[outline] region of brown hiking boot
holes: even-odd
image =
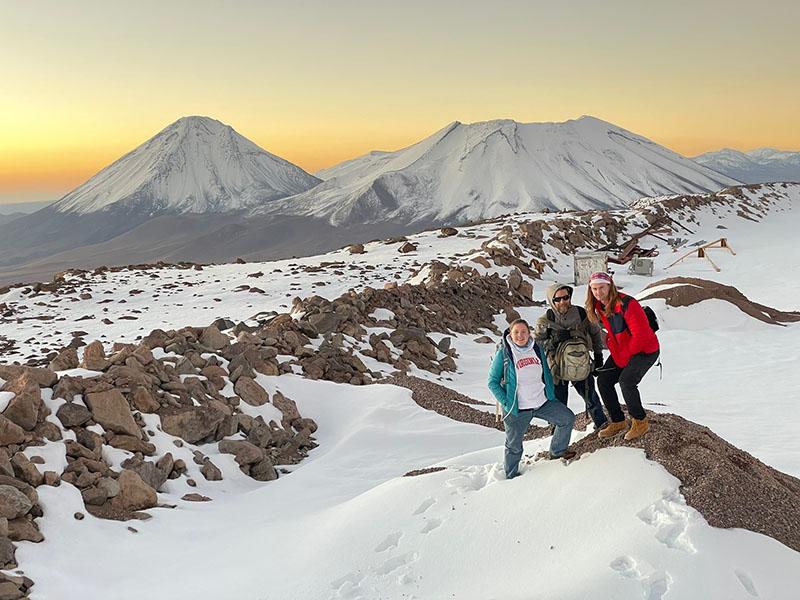
[[[598,437],[602,439],[611,438],[628,429],[629,423],[627,420],[620,422],[610,422],[598,432]]]
[[[629,430],[625,435],[624,438],[627,442],[638,438],[644,435],[649,429],[649,423],[646,417],[641,420],[636,419],[632,419],[632,424]]]

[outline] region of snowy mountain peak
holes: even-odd
[[[395,152],[370,153],[317,173],[325,183],[288,201],[264,207],[264,211],[311,215],[327,219],[334,224],[392,221],[440,223],[454,224],[493,217],[510,212],[621,207],[644,196],[715,191],[740,182],[703,167],[639,135],[595,117],[586,116],[560,123],[522,123],[506,118],[468,124],[455,121],[417,143]]]
[[[320,181],[298,167],[264,150],[222,122],[205,116],[189,116],[177,120],[146,142],[112,164],[57,202],[53,207],[56,211],[84,214],[103,210],[118,209],[139,214],[186,213],[220,213],[253,208],[270,201],[308,190]]]

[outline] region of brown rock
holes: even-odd
[[[83,360],[81,366],[89,370],[102,371],[109,367],[109,363],[106,357],[102,343],[97,339],[86,346],[84,350]]]
[[[301,418],[295,402],[292,400],[285,397],[281,392],[277,391],[273,398],[273,405],[281,411],[283,415],[282,422],[285,428],[289,426],[296,420]]]
[[[81,493],[84,504],[88,506],[101,506],[109,499],[105,490],[96,486],[81,489]]]
[[[52,387],[58,382],[58,375],[53,371],[49,369],[34,367],[11,365],[0,365],[0,378],[10,381],[26,374],[30,380],[34,382],[40,387]]]
[[[181,438],[190,443],[197,443],[206,438],[214,436],[217,428],[226,416],[224,412],[209,406],[201,406],[199,407],[171,408],[163,409],[160,413],[163,431],[170,434]]]
[[[111,506],[117,510],[128,511],[136,511],[154,507],[158,500],[156,492],[151,486],[147,485],[137,473],[127,469],[123,469],[120,474],[117,480],[120,486],[120,493],[111,500]]]
[[[151,349],[144,345],[140,345],[133,351],[133,355],[140,363],[144,365],[148,365],[152,363],[154,359]]]
[[[167,479],[167,474],[157,467],[154,463],[137,459],[129,459],[124,461],[121,466],[126,469],[136,472],[142,479],[145,483],[157,491],[163,486]]]
[[[163,456],[156,462],[156,466],[163,472],[168,476],[172,473],[175,462],[174,458],[172,454],[168,452]]]
[[[149,389],[143,386],[136,386],[131,395],[131,402],[135,408],[143,413],[156,413],[161,407],[160,403],[158,402]]]
[[[218,450],[223,453],[235,455],[235,461],[241,466],[243,466],[257,463],[264,459],[264,451],[260,448],[246,441],[240,440],[223,440],[218,443]]]
[[[207,502],[212,500],[211,498],[197,493],[186,493],[181,499],[185,501],[198,502]]]
[[[0,474],[2,474],[10,477],[14,477],[14,470],[9,456],[5,449],[0,448]]]
[[[122,394],[115,389],[97,393],[87,393],[86,402],[95,420],[107,430],[113,432],[127,434],[141,439],[141,430],[133,418],[128,403]]]
[[[17,452],[11,460],[15,473],[19,479],[24,481],[33,487],[37,487],[42,484],[44,480],[43,476],[39,471],[35,464],[31,462],[25,454],[21,452]]]
[[[17,585],[10,581],[4,581],[0,583],[0,600],[18,600],[26,597],[25,593],[19,589]]]
[[[33,502],[25,494],[15,487],[3,484],[0,487],[0,516],[11,520],[24,515],[28,513],[33,506]]]
[[[221,470],[208,459],[206,459],[200,471],[207,481],[218,481],[223,479]]]
[[[82,425],[89,421],[92,417],[92,413],[85,407],[76,403],[68,402],[59,407],[56,413],[56,416],[65,428],[69,428]]]
[[[23,429],[2,415],[0,415],[0,446],[6,446],[12,444],[22,444],[26,439],[26,435]]]
[[[56,487],[60,485],[60,477],[58,473],[54,471],[45,471],[43,475],[44,479],[44,485],[50,486],[52,487]]]
[[[230,338],[224,334],[215,326],[211,326],[203,329],[200,339],[200,343],[208,348],[215,350],[220,350],[226,347],[230,342]]]
[[[415,243],[409,242],[405,242],[398,248],[398,252],[403,253],[409,253],[414,251],[417,249],[417,245]]]
[[[40,542],[44,541],[44,537],[35,523],[28,516],[8,521],[8,537],[15,542],[32,542],[36,544]]]
[[[13,392],[15,395],[3,412],[3,416],[27,431],[33,430],[39,420],[43,420],[46,415],[46,408],[41,399],[40,387],[32,380],[28,374],[23,375],[6,383],[3,390]]]
[[[347,250],[348,248],[349,253],[354,254],[361,254],[365,252],[365,250],[364,245],[359,243],[360,244],[355,244],[348,246]]]
[[[15,547],[11,540],[7,537],[0,537],[0,568],[7,569],[12,569],[17,567],[17,563],[15,557]],[[16,598],[23,598],[21,594]],[[0,591],[4,591],[2,587],[0,587]],[[3,582],[7,584],[11,582]],[[16,586],[13,587],[16,591]]]
[[[122,434],[115,434],[108,441],[109,446],[116,448],[129,451],[134,453],[138,452],[144,455],[150,456],[154,454],[156,449],[154,445],[139,438]]]
[[[250,476],[259,481],[270,481],[278,478],[278,474],[270,460],[266,458],[250,468]]]
[[[54,388],[52,397],[55,399],[59,398],[63,398],[69,402],[73,401],[75,395],[79,394],[83,394],[85,381],[82,377],[73,377],[64,375],[60,378],[57,384]]]
[[[237,379],[234,388],[235,393],[241,397],[243,401],[252,406],[261,406],[265,404],[269,401],[269,397],[266,391],[251,378],[246,376],[242,376]]]
[[[52,371],[61,371],[78,368],[79,364],[79,360],[77,350],[73,348],[65,348],[50,362],[49,367]]]

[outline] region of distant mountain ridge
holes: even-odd
[[[760,148],[746,152],[725,148],[718,151],[701,154],[693,159],[697,163],[746,183],[762,183],[791,181],[796,182],[800,181],[800,152],[782,151],[770,148]]]
[[[373,152],[320,172],[321,179],[264,150],[215,119],[194,116],[181,118],[53,204],[0,226],[0,268],[9,273],[25,273],[35,264],[37,273],[48,272],[51,265],[112,264],[133,260],[148,261],[170,258],[223,261],[244,255],[272,256],[323,252],[350,242],[485,219],[507,213],[544,210],[621,208],[642,197],[702,193],[736,185],[736,181],[691,161],[639,135],[590,116],[560,123],[518,123],[508,119],[469,124],[454,122],[420,142],[394,152]]]
[[[307,215],[327,219],[335,225],[393,220],[412,223],[427,222],[454,224],[494,217],[504,213],[526,211],[618,208],[637,198],[679,193],[704,193],[740,183],[735,179],[719,174],[641,136],[594,117],[587,116],[561,123],[519,123],[510,119],[467,124],[455,122],[415,144],[395,152],[372,152],[316,173],[325,182],[296,196],[260,207],[253,212]]]

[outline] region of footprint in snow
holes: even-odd
[[[383,552],[390,549],[397,547],[399,542],[402,537],[403,533],[401,532],[392,532],[373,550],[377,553]]]
[[[657,571],[646,578],[642,580],[644,595],[645,600],[662,600],[668,591],[672,583],[672,578],[668,572],[664,571]]]
[[[389,559],[376,568],[375,572],[380,575],[387,575],[396,570],[417,561],[420,555],[416,552],[411,552],[403,555],[397,556]]]
[[[426,522],[421,531],[422,534],[426,534],[435,529],[439,527],[442,523],[441,519],[435,518],[429,518]]]
[[[735,569],[734,572],[739,581],[749,595],[753,597],[760,597],[757,591],[753,581],[751,577],[745,572],[739,569]]]
[[[641,511],[637,516],[644,522],[656,529],[656,538],[662,543],[671,548],[683,551],[690,554],[695,554],[696,550],[688,536],[688,528],[691,515],[690,508],[686,505],[685,501],[678,493],[673,491],[664,495],[661,500]]]
[[[350,573],[330,583],[335,592],[334,598],[350,598],[352,599],[361,597],[361,583],[365,576],[357,573]]]
[[[437,502],[434,498],[429,498],[424,500],[420,505],[413,513],[414,516],[422,514],[428,510],[432,506]]]
[[[638,579],[642,576],[636,566],[636,562],[632,557],[623,555],[613,560],[609,566],[623,576],[630,579]]]

